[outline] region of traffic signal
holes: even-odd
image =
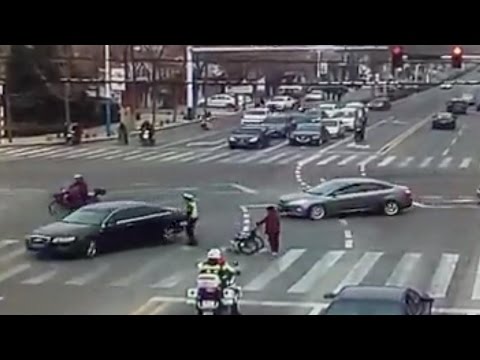
[[[392,65],[392,69],[402,68],[403,67],[403,63],[404,53],[403,48],[400,46],[396,46],[392,48],[392,57],[391,61]]]
[[[457,46],[453,49],[452,54],[452,67],[456,69],[462,69],[463,67],[463,57],[464,53],[462,48],[458,46]]]

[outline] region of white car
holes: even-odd
[[[326,103],[318,106],[318,110],[319,109],[323,111],[329,112],[334,111],[338,109],[337,105],[334,103]]]
[[[297,104],[297,100],[289,96],[276,96],[271,99],[271,100],[267,102],[265,106],[270,109],[279,110],[289,110],[294,109]]]
[[[340,120],[347,130],[352,131],[355,129],[355,124],[357,120],[359,117],[359,113],[358,109],[348,108],[344,108],[333,113],[329,120]]]
[[[453,89],[453,84],[448,82],[443,83],[440,87],[440,89],[445,90],[449,90]]]
[[[331,138],[344,138],[346,133],[346,128],[342,121],[334,118],[335,119],[325,119],[320,122],[325,126],[325,127],[330,135]]]
[[[263,123],[263,122],[267,117],[270,113],[269,109],[267,108],[254,108],[256,109],[247,110],[244,114],[242,118],[241,123],[242,126],[247,125],[257,125]]]
[[[235,96],[227,94],[218,94],[207,98],[206,106],[209,108],[218,108],[235,109],[244,105],[244,103],[251,103],[252,101],[251,97],[247,96],[238,96],[238,105]],[[198,103],[198,107],[203,107],[205,103],[205,99],[201,99]]]

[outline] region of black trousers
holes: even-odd
[[[186,231],[188,239],[189,244],[191,245],[195,245],[198,243],[196,238],[195,235],[195,229],[198,219],[189,219],[186,227]]]

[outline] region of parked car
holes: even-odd
[[[320,145],[329,141],[329,135],[322,123],[318,122],[319,123],[308,123],[298,124],[295,130],[290,133],[289,140],[289,145],[299,145],[303,146],[310,145],[320,146]]]
[[[232,132],[228,140],[230,149],[245,148],[249,148],[260,149],[268,147],[270,144],[270,140],[267,134],[265,127],[261,126],[257,126],[253,126],[243,127],[232,131]]]
[[[432,123],[432,129],[436,129],[455,130],[456,128],[457,116],[451,113],[438,113],[433,116]]]

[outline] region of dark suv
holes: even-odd
[[[288,138],[291,132],[295,130],[296,126],[292,115],[284,114],[280,114],[278,115],[273,115],[266,118],[262,124],[265,127],[267,135],[271,138]]]

